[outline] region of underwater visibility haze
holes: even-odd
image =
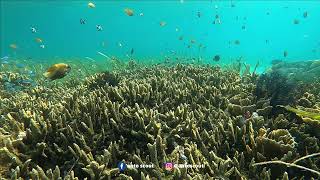
[[[320,59],[320,31],[318,27],[320,16],[320,1],[252,1],[218,0],[196,1],[189,0],[137,1],[106,0],[92,1],[70,1],[0,0],[0,179],[320,179],[320,173]]]

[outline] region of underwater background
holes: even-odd
[[[320,15],[318,1],[199,1],[96,1],[96,8],[87,8],[87,1],[5,1],[1,0],[1,57],[6,56],[21,58],[30,58],[41,61],[50,61],[54,59],[79,58],[84,61],[89,57],[98,61],[106,59],[96,53],[99,51],[105,54],[121,57],[124,61],[129,58],[125,56],[134,48],[134,58],[144,61],[152,59],[157,62],[162,62],[165,56],[202,57],[202,62],[213,64],[212,58],[217,54],[221,56],[221,60],[218,64],[230,63],[234,59],[242,56],[246,62],[254,64],[259,60],[261,67],[269,66],[271,61],[275,59],[282,59],[287,61],[308,60],[319,58],[320,34],[317,26]],[[133,16],[129,16],[123,12],[124,8],[130,8],[135,11]],[[35,42],[34,38],[42,38],[45,48],[39,48],[39,43]],[[221,24],[213,24],[216,14],[221,18]],[[31,25],[36,27],[38,32],[33,34],[30,30]],[[13,49],[8,46],[14,42],[19,48]],[[98,24],[104,27],[102,31],[95,30]],[[86,20],[86,24],[78,23],[81,18]],[[283,57],[284,51],[288,51],[288,57]],[[165,27],[159,25],[161,21],[166,23]],[[307,17],[303,17],[304,12],[308,13]],[[294,24],[294,20],[298,20],[299,24]],[[234,44],[237,39],[241,44]],[[178,39],[183,36],[183,40]],[[196,43],[191,43],[192,39]]]
[[[193,1],[185,0],[163,1],[54,1],[0,0],[0,179],[63,179],[67,180],[90,179],[153,179],[186,179],[190,180],[215,179],[245,180],[250,179],[307,179],[319,179],[320,175],[320,31],[318,27],[320,16],[320,1]]]

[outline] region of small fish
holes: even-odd
[[[122,47],[122,43],[119,42],[118,45],[120,47]]]
[[[85,57],[85,58],[90,60],[93,61],[95,60],[89,57]]]
[[[245,30],[246,28],[245,24],[244,26],[243,24],[242,29]]]
[[[89,2],[88,5],[89,8],[95,8],[96,6],[93,2]]]
[[[201,12],[199,10],[197,13],[198,18],[202,17],[201,16]]]
[[[60,79],[64,77],[71,71],[71,67],[67,64],[61,63],[57,63],[59,64],[55,64],[48,68],[46,72],[43,75],[47,78],[51,80],[53,80]]]
[[[103,29],[101,25],[96,25],[97,32],[98,31],[102,31]]]
[[[181,153],[180,157],[183,161],[187,161],[188,159],[186,155],[182,154]]]
[[[39,47],[43,49],[45,48],[45,45],[43,44],[42,43]]]
[[[250,111],[246,111],[243,115],[243,117],[246,119],[244,120],[248,120],[252,115]]]
[[[172,50],[170,50],[170,53],[174,55],[176,55],[176,51]]]
[[[193,39],[189,41],[193,44],[197,42]]]
[[[183,36],[179,36],[179,39],[180,41],[183,40]]]
[[[5,60],[3,60],[2,59],[1,64],[9,64],[9,61]]]
[[[165,21],[161,21],[160,23],[160,27],[161,25],[162,27],[166,25],[166,22]]]
[[[213,59],[215,62],[221,61],[220,60],[220,55],[215,55]]]
[[[30,27],[30,29],[32,33],[36,33],[37,31],[35,27]]]
[[[10,44],[9,47],[13,49],[17,49],[19,47],[15,44]]]
[[[269,40],[265,40],[265,43],[268,44],[269,42]]]
[[[234,44],[239,45],[240,43],[240,41],[239,40],[235,40],[234,43]]]
[[[133,55],[134,51],[133,47],[130,52],[131,55]]]
[[[38,43],[42,43],[44,41],[40,38],[35,38],[35,41]]]
[[[31,70],[28,70],[27,73],[28,74],[33,77],[35,76],[35,72]]]
[[[308,17],[308,12],[306,10],[303,14],[303,17],[306,18]]]
[[[301,22],[297,19],[294,19],[293,23],[297,25],[298,24]]]
[[[16,66],[16,67],[21,68],[25,68],[26,66],[26,65],[21,63],[17,63]]]
[[[17,83],[21,86],[30,86],[35,85],[35,82],[29,79],[23,79],[15,81]]]
[[[288,56],[288,52],[286,51],[284,51],[283,54],[284,57],[287,57]]]
[[[134,15],[134,11],[133,10],[129,8],[125,8],[124,11],[128,16],[133,16]]]
[[[216,15],[215,17],[215,21],[214,19],[213,24],[221,24],[221,21],[219,15]]]
[[[140,16],[144,16],[144,13],[141,12],[139,15]]]
[[[5,56],[1,58],[1,60],[6,61],[9,59],[9,56]]]
[[[80,24],[86,24],[86,20],[81,18],[80,20]]]

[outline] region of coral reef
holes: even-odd
[[[293,151],[296,143],[294,139],[291,135],[288,130],[284,129],[279,129],[273,130],[267,134],[267,130],[261,128],[259,131],[259,136],[256,138],[257,142],[257,148],[260,148],[262,153],[264,156],[272,158],[277,157],[282,157],[285,153],[286,155],[289,151]]]
[[[282,108],[274,115],[269,93],[256,97],[257,79],[252,76],[242,75],[236,71],[223,70],[219,67],[182,65],[172,67],[156,66],[96,74],[88,78],[83,82],[67,82],[62,85],[39,86],[0,98],[0,174],[1,178],[22,179],[189,179],[262,179],[317,178],[317,174],[294,169],[279,168],[273,165],[261,167],[254,163],[277,160],[289,162],[319,150],[319,137],[309,125],[299,121],[288,111]],[[300,166],[319,171],[319,156],[298,161]],[[122,161],[128,164],[142,164],[153,165],[150,169],[129,167],[123,172],[118,169],[117,164]],[[194,168],[177,167],[168,172],[162,165],[167,162],[178,164],[202,165]],[[310,90],[308,97],[314,107],[319,101],[319,96]]]
[[[0,72],[0,89],[1,95],[6,94],[6,92],[12,92],[19,91],[32,87],[36,86],[36,82],[31,79],[26,75],[18,73],[10,72]]]

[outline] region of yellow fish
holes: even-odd
[[[134,15],[134,11],[131,9],[128,8],[124,9],[124,12],[129,16],[133,16]]]
[[[46,72],[43,75],[47,78],[51,80],[60,79],[64,77],[71,71],[71,67],[69,65],[62,63],[57,63],[59,64],[55,64],[48,68]]]
[[[17,49],[19,47],[15,44],[10,44],[9,47],[13,49]]]
[[[35,41],[38,43],[42,43],[43,42],[41,38],[35,38]]]
[[[88,5],[89,8],[95,8],[95,4],[91,2],[89,2]]]

